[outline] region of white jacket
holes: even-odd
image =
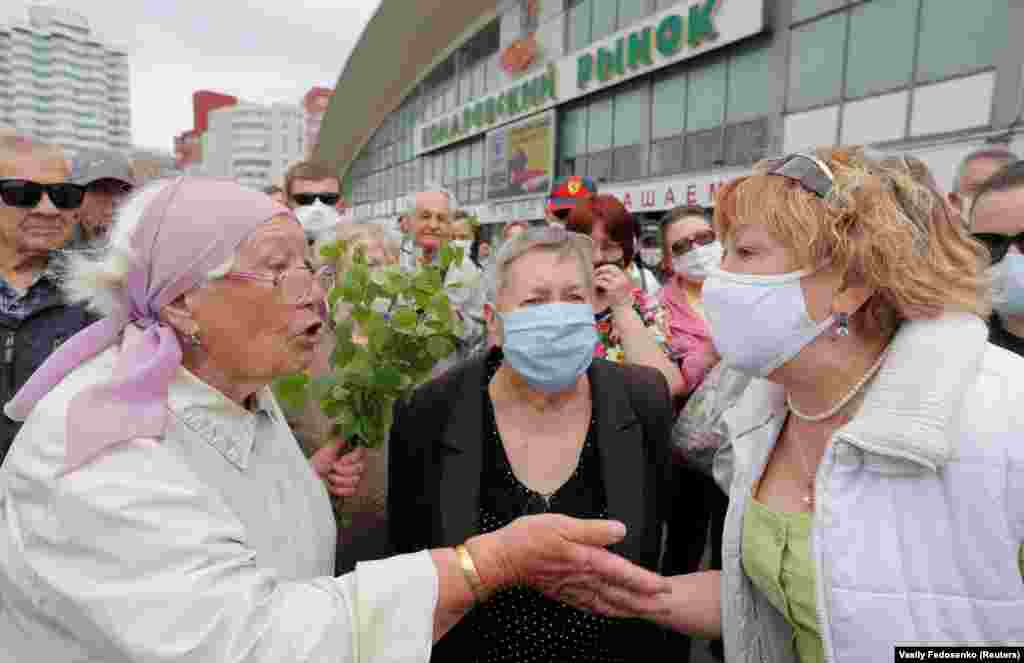
[[[163,439],[138,439],[116,446],[75,472],[62,477],[67,404],[72,394],[112,374],[117,351],[114,347],[77,369],[35,406],[0,470],[0,663],[143,662],[207,663],[225,661],[309,663],[427,661],[430,655],[437,590],[437,573],[427,552],[358,565],[354,573],[334,579],[335,526],[326,490],[295,442],[268,388],[260,392],[260,410],[250,413],[182,369],[169,394],[170,425]]]
[[[897,643],[1024,643],[1024,581],[1017,561],[1024,538],[1024,359],[988,344],[985,324],[975,316],[951,315],[938,320],[905,323],[895,337],[880,372],[867,389],[858,415],[834,435],[816,475],[816,501],[811,546],[815,567],[818,619],[826,660],[840,663],[890,661]],[[723,540],[722,613],[726,659],[733,662],[777,663],[795,661],[789,626],[744,574],[741,555],[743,513],[753,485],[761,477],[788,411],[780,386],[754,379],[736,406],[724,413],[730,439],[715,457],[715,475],[731,497]]]

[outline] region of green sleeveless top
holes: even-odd
[[[799,661],[803,663],[824,663],[824,654],[816,617],[815,572],[810,550],[812,513],[776,511],[749,497],[743,524],[742,543],[742,562],[744,571],[754,585],[783,616],[794,630],[793,645]],[[1019,565],[1024,578],[1024,545],[1019,550]]]

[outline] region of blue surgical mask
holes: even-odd
[[[504,327],[503,353],[505,361],[533,387],[549,394],[567,390],[590,367],[598,340],[594,322],[594,312],[591,304],[554,303],[522,307],[499,315]]]
[[[1005,316],[1024,316],[1024,254],[1014,253],[1008,253],[994,268],[994,282],[993,303],[996,311]]]

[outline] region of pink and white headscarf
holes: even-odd
[[[121,292],[118,313],[95,322],[64,343],[44,362],[3,410],[13,420],[24,421],[39,401],[79,366],[116,344],[129,323],[139,327],[144,333],[125,335],[113,374],[108,381],[85,388],[70,400],[67,416],[65,473],[82,466],[112,446],[139,437],[161,437],[166,430],[168,390],[182,363],[182,351],[175,331],[157,319],[160,309],[203,283],[210,272],[230,260],[241,243],[255,228],[279,215],[295,216],[268,196],[225,179],[181,177],[167,185],[143,210],[141,220],[131,239],[133,262]]]

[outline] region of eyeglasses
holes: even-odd
[[[807,191],[815,194],[821,198],[826,198],[834,185],[834,176],[829,166],[819,159],[810,155],[802,153],[794,153],[768,162],[768,171],[764,174],[781,176],[796,181]]]
[[[6,205],[24,209],[33,209],[41,202],[44,191],[55,207],[62,210],[70,210],[79,208],[83,202],[86,189],[82,186],[71,183],[62,183],[44,184],[22,179],[12,178],[8,179],[0,179],[0,197]]]
[[[275,275],[233,271],[226,274],[224,278],[231,279],[260,281],[272,283],[284,303],[288,305],[301,305],[311,302],[314,284],[318,284],[325,293],[333,287],[334,275],[333,271],[328,265],[315,270],[309,265],[281,272]]]
[[[291,195],[294,202],[300,206],[306,206],[314,204],[318,198],[324,204],[330,206],[336,205],[340,199],[340,194],[331,192],[319,192],[315,193],[300,193]]]
[[[1007,254],[1011,246],[1016,246],[1018,250],[1024,253],[1024,232],[1014,236],[1003,235],[992,233],[976,233],[972,235],[975,240],[983,244],[988,250],[991,256],[991,264],[995,264],[1001,261]]]
[[[713,231],[703,231],[690,238],[683,238],[672,243],[671,250],[673,256],[679,257],[691,251],[694,246],[704,246],[712,244],[716,238]]]

